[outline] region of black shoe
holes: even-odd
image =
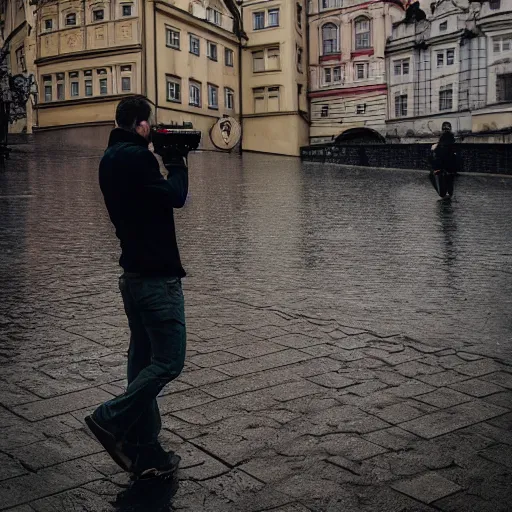
[[[135,479],[143,479],[174,474],[178,469],[181,458],[173,451],[166,452],[158,442],[146,445],[142,445],[138,447],[137,455],[134,459],[134,463],[132,469],[133,475]]]
[[[86,424],[97,439],[114,461],[123,469],[128,472],[132,471],[133,463],[132,459],[124,452],[122,442],[118,441],[114,435],[106,429],[91,415],[85,418]]]

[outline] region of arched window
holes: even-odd
[[[326,23],[322,28],[322,41],[323,55],[331,54],[339,52],[338,28],[335,24],[331,23]]]
[[[359,17],[354,21],[355,37],[355,50],[366,49],[371,48],[371,23],[369,19],[365,17]]]

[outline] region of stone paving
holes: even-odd
[[[512,500],[512,361],[506,351],[480,349],[474,344],[454,343],[450,337],[432,343],[377,322],[355,322],[334,297],[322,299],[322,289],[313,294],[319,305],[311,308],[312,293],[306,289],[280,290],[279,284],[220,279],[191,271],[185,282],[189,352],[184,373],[159,398],[163,419],[162,444],[181,453],[180,487],[173,498],[169,486],[157,484],[128,488],[128,478],[104,453],[85,428],[83,417],[101,402],[123,391],[128,331],[115,281],[117,248],[103,213],[94,224],[86,213],[102,203],[96,194],[87,206],[75,220],[79,228],[53,226],[54,237],[10,235],[5,230],[0,240],[11,252],[3,257],[11,276],[3,272],[0,311],[0,510],[14,512],[87,512],[188,510],[194,512],[360,512],[510,512]],[[44,225],[49,219],[40,214],[26,221]]]

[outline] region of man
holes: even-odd
[[[430,175],[430,179],[434,187],[440,196],[445,197],[447,193],[449,198],[452,196],[454,191],[454,181],[458,166],[457,155],[455,149],[455,139],[451,129],[451,123],[445,121],[442,125],[442,133],[438,142],[431,147],[432,151],[433,169]]]
[[[164,386],[177,377],[183,369],[186,349],[186,336],[184,306],[181,279],[186,275],[181,263],[176,240],[173,210],[184,206],[188,191],[188,172],[184,158],[178,155],[164,155],[166,168],[170,171],[167,180],[161,175],[157,159],[149,149],[151,107],[146,98],[137,96],[123,99],[116,109],[116,128],[111,132],[108,147],[100,163],[99,182],[109,214],[121,246],[120,265],[124,268],[119,284],[131,333],[128,355],[128,387],[123,394],[103,404],[85,419],[89,428],[114,460],[124,469],[140,477],[152,476],[176,471],[180,458],[172,452],[166,452],[158,441],[161,422],[156,398]]]

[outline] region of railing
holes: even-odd
[[[354,166],[365,166],[377,168],[393,168],[423,170],[431,170],[431,144],[357,144],[335,145],[314,145],[301,148],[301,159],[307,161],[340,164]],[[461,171],[470,172],[505,174],[512,175],[512,144],[487,143],[464,143],[455,145],[460,156]]]

